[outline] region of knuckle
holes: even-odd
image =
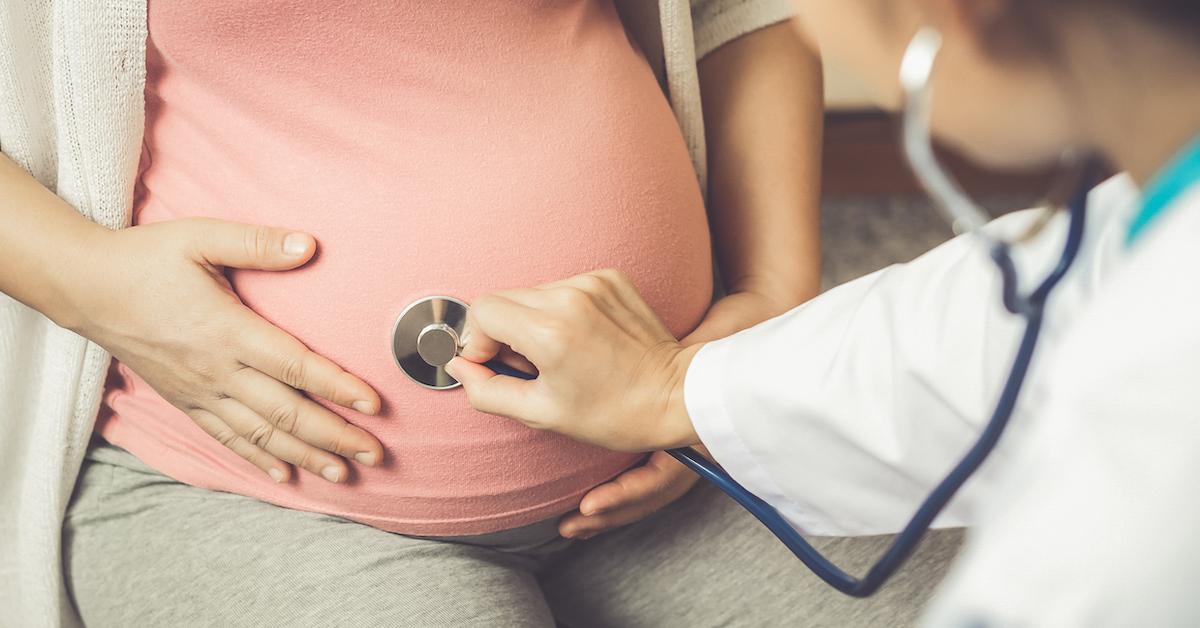
[[[353,428],[349,423],[343,422],[337,430],[335,435],[329,441],[329,450],[339,454],[350,453],[350,449],[346,444],[349,440]]]
[[[619,300],[619,296],[624,288],[622,287],[628,282],[620,272],[614,269],[607,269],[600,272],[598,276],[599,280],[603,285],[598,291],[607,301],[612,302]]]
[[[246,249],[246,255],[252,259],[261,260],[267,259],[271,256],[272,250],[272,239],[270,230],[266,227],[260,226],[254,226],[246,229],[244,233],[244,245]]]
[[[576,312],[588,309],[593,304],[586,288],[568,286],[559,290],[559,298],[563,306],[571,310]]]
[[[599,294],[605,292],[608,286],[607,282],[601,274],[604,271],[599,271],[579,276],[578,282],[580,287],[587,291],[595,294]]]
[[[629,282],[628,278],[621,270],[614,268],[606,268],[599,271],[598,275],[610,285],[627,283]]]
[[[269,414],[267,418],[269,423],[278,429],[294,434],[299,423],[299,409],[294,403],[285,403],[274,407]]]
[[[310,447],[305,447],[300,454],[295,462],[299,467],[307,469],[314,472],[319,472],[319,466],[313,454],[314,450]]]
[[[224,428],[217,431],[213,436],[216,441],[225,447],[232,450],[239,437],[232,429]]]
[[[275,432],[275,427],[267,423],[263,423],[255,427],[245,436],[247,441],[254,446],[265,449],[273,437]]]
[[[301,388],[306,380],[306,370],[305,361],[301,358],[289,357],[283,359],[280,365],[280,375],[283,382],[294,388]]]

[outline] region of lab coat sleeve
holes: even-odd
[[[699,437],[716,459],[736,480],[780,510],[800,531],[820,535],[883,534],[900,530],[929,491],[963,455],[989,417],[1025,323],[1000,305],[1000,276],[979,242],[963,235],[907,264],[893,266],[839,287],[782,316],[700,349],[685,378],[685,404]],[[1059,215],[1036,241],[1018,248],[1015,262],[1023,277],[1041,279],[1059,258],[1068,217]],[[963,525],[970,521],[973,479],[934,525]],[[1006,215],[988,228],[1007,237],[1022,232],[1032,219],[1031,211]],[[979,472],[987,476],[992,460]]]

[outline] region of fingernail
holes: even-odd
[[[361,413],[368,414],[374,414],[375,410],[375,406],[371,402],[364,400],[357,400],[352,403],[352,408]]]
[[[600,507],[592,505],[586,505],[588,506],[580,505],[580,513],[586,516],[591,516],[602,513],[605,509],[604,507]]]
[[[308,237],[303,234],[293,233],[285,237],[283,247],[285,254],[295,257],[303,255],[307,251],[308,245]]]
[[[369,466],[374,466],[378,458],[374,452],[359,452],[354,455],[354,459],[360,463]]]
[[[330,466],[324,468],[321,472],[322,477],[331,482],[335,483],[339,481],[341,477],[341,471],[336,467]]]
[[[284,478],[283,474],[280,470],[273,468],[268,470],[269,476],[277,483],[281,483]]]
[[[456,361],[460,358],[455,357],[450,362],[443,366],[443,370],[453,378],[458,379],[456,372],[457,368],[455,365]]]

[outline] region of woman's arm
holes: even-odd
[[[84,252],[91,249],[84,244],[96,239],[105,229],[87,219],[53,194],[6,156],[0,153],[0,230],[0,291],[39,311],[61,326],[74,327],[63,280],[72,274],[72,269],[88,262]]]
[[[819,205],[823,109],[821,63],[815,50],[805,42],[791,22],[783,22],[741,37],[712,52],[699,63],[709,162],[708,208],[723,285],[729,295],[717,302],[690,340],[704,341],[726,336],[788,310],[818,293],[820,282]]]
[[[367,385],[244,308],[224,277],[224,267],[285,270],[303,265],[316,251],[312,236],[276,229],[207,220],[182,220],[112,231],[90,222],[4,155],[0,154],[0,290],[107,349],[217,440],[280,482],[288,479],[292,463],[335,482],[349,477],[344,457],[372,465],[381,461],[381,446],[374,437],[300,394],[302,390],[369,414],[379,410],[378,395]]]

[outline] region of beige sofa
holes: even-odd
[[[871,93],[859,79],[847,71],[836,62],[826,59],[824,71],[826,110],[836,112],[870,110],[876,107]]]

